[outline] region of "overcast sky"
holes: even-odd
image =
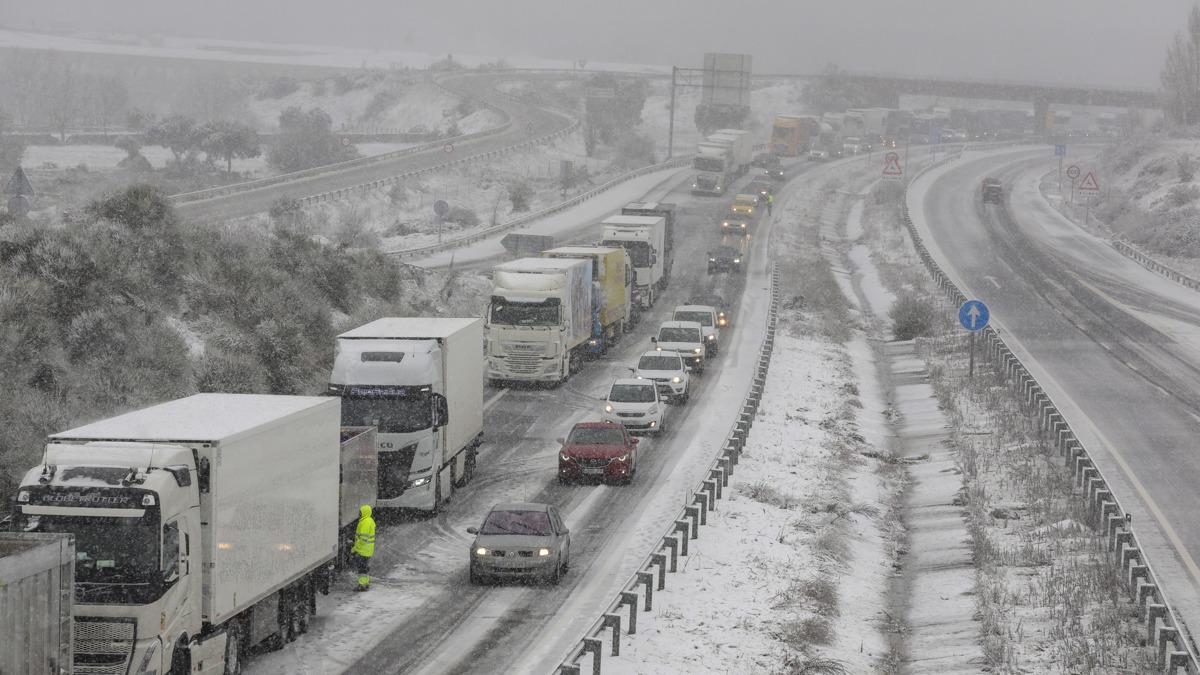
[[[813,72],[829,61],[849,70],[1073,83],[1156,86],[1166,43],[1184,24],[1193,0],[759,0],[339,0],[0,0],[0,24],[68,28],[282,42],[300,42],[440,53],[456,51],[508,57],[524,56],[698,66],[705,51],[752,53],[756,72]]]

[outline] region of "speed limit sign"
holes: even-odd
[[[1068,178],[1073,180],[1079,177],[1081,171],[1079,167],[1075,165],[1070,165],[1066,170],[1066,174]]]

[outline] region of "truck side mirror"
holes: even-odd
[[[479,532],[478,528],[474,527],[468,527],[465,531],[469,534],[478,534]]]
[[[657,342],[657,337],[655,336],[651,336],[650,338],[650,342],[656,344]]]
[[[439,394],[432,394],[433,413],[432,426],[436,429],[441,427],[449,422],[448,405],[446,397]]]

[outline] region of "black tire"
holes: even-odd
[[[224,675],[242,675],[242,659],[244,655],[243,638],[243,630],[239,619],[234,619],[226,629],[226,646],[224,658]]]
[[[474,565],[469,565],[469,583],[472,585],[484,585],[486,582],[486,577],[476,569]]]
[[[569,543],[565,549],[565,559],[561,567],[562,572],[565,573],[569,572],[570,568],[570,550]]]
[[[550,584],[557,586],[561,583],[563,569],[562,568],[562,561],[560,556],[555,565],[552,573],[549,579]]]
[[[176,645],[173,651],[172,659],[170,669],[167,675],[187,675],[191,672],[190,653],[182,642]]]
[[[434,517],[438,516],[441,512],[442,506],[442,493],[440,479],[440,469],[439,473],[434,476],[435,487],[434,502],[430,515]]]

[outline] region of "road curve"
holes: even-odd
[[[1186,626],[1200,627],[1200,522],[1193,517],[1200,509],[1200,453],[1195,452],[1200,423],[1200,296],[1148,271],[1050,209],[1038,193],[1037,181],[1054,165],[1048,147],[969,156],[916,180],[909,194],[909,207],[935,258],[968,295],[985,300],[1004,339],[1031,357],[1026,363],[1071,424],[1127,512],[1172,605]],[[980,203],[978,187],[985,176],[999,177],[1008,189],[1007,209]]]
[[[434,167],[467,156],[504,149],[569,127],[575,121],[565,114],[539,108],[504,96],[494,88],[498,78],[506,75],[485,73],[447,77],[440,81],[443,86],[461,96],[483,101],[499,109],[513,122],[501,132],[477,138],[453,142],[425,151],[402,155],[390,160],[377,161],[299,177],[294,180],[178,204],[175,209],[186,219],[194,221],[219,221],[251,215],[267,211],[272,203],[284,196],[296,198],[335,191],[417,170]]]

